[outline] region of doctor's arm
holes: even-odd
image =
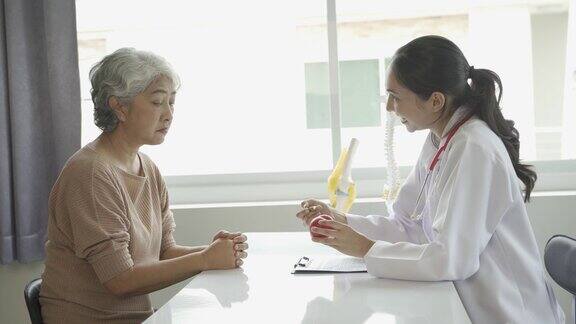
[[[420,224],[411,220],[408,215],[413,211],[419,190],[420,179],[418,164],[409,175],[401,188],[397,198],[391,209],[390,215],[386,216],[376,215],[363,216],[351,214],[346,214],[330,207],[325,203],[315,199],[309,199],[302,202],[301,207],[304,208],[295,215],[309,226],[312,219],[321,214],[327,214],[332,216],[336,222],[349,225],[356,231],[361,233],[372,240],[385,240],[391,242],[407,241],[412,242],[421,242],[425,237]]]
[[[493,234],[498,223],[513,204],[513,186],[517,185],[507,172],[505,163],[484,150],[479,144],[461,142],[454,144],[445,167],[445,172],[439,180],[438,206],[435,215],[431,215],[433,222],[434,240],[428,243],[418,244],[406,242],[393,243],[379,240],[373,245],[365,256],[368,272],[379,277],[398,279],[430,281],[455,280],[463,280],[474,274],[479,268],[480,256]]]
[[[379,215],[373,215],[363,216],[351,214],[346,214],[346,223],[356,231],[361,233],[372,240],[384,240],[390,242],[421,242],[425,240],[425,236],[420,223],[414,221],[410,219],[409,215],[413,212],[422,181],[422,166],[420,161],[412,170],[406,179],[401,188],[396,199],[389,210],[389,215],[385,216]]]

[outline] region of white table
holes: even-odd
[[[345,323],[471,323],[451,282],[420,282],[378,279],[366,273],[322,274],[290,274],[293,264],[303,255],[309,256],[339,254],[335,250],[310,241],[308,233],[247,233],[249,244],[249,255],[242,269],[206,271],[198,275],[182,290],[144,323],[156,323]]]

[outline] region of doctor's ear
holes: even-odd
[[[108,104],[111,109],[112,109],[118,120],[123,122],[126,121],[128,108],[120,102],[120,100],[115,96],[111,96],[108,100]]]
[[[430,96],[428,100],[433,112],[439,112],[443,110],[446,103],[446,97],[443,93],[439,92],[433,92]]]

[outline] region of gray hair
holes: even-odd
[[[117,97],[120,102],[124,104],[129,104],[139,94],[145,91],[148,86],[160,76],[164,76],[171,80],[175,90],[180,86],[180,81],[178,76],[167,61],[163,58],[150,52],[140,51],[133,48],[122,48],[106,56],[92,67],[89,73],[90,80],[92,85],[91,94],[92,100],[94,104],[94,119],[96,126],[106,132],[110,132],[114,130],[118,123],[118,118],[112,109],[109,105],[109,99],[113,96]]]

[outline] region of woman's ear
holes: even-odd
[[[118,120],[123,122],[126,121],[127,117],[127,108],[120,102],[116,96],[111,96],[108,101],[108,103],[109,107],[113,110]]]
[[[440,112],[443,110],[446,103],[446,98],[444,94],[440,92],[433,92],[430,97],[429,100],[430,105],[431,103],[432,111],[435,112]]]

